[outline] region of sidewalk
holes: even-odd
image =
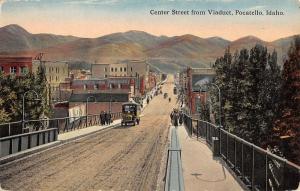
[[[72,131],[64,133],[58,135],[58,141],[63,141],[61,142],[73,140],[93,133],[104,129],[113,127],[120,124],[121,123],[121,119],[117,119],[119,120],[116,120],[112,123],[110,125],[100,126],[93,126],[85,128],[79,129]]]
[[[190,138],[185,129],[183,125],[178,128],[178,134],[181,147],[182,151],[182,164],[184,180],[185,188],[186,191],[195,191],[193,190],[202,191],[240,191],[244,190],[234,178],[222,164],[220,160],[213,158],[212,152],[206,144],[205,140]]]

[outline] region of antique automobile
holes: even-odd
[[[140,117],[141,109],[140,104],[138,104],[134,102],[127,102],[122,104],[122,115],[121,126],[128,126],[126,125],[131,124],[135,126],[137,123],[138,125],[140,121]]]

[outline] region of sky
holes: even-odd
[[[156,35],[174,36],[188,34],[192,34],[203,38],[217,36],[230,40],[235,40],[244,36],[253,35],[267,41],[271,41],[280,38],[290,36],[296,34],[300,34],[300,0],[0,0],[0,26],[12,24],[17,24],[23,27],[28,31],[32,33],[48,33],[93,38],[117,32],[123,32],[131,30],[135,30],[144,31]],[[216,10],[238,10],[243,11],[256,10],[265,12],[267,10],[276,10],[284,12],[284,16],[239,16],[235,15],[229,16],[193,15],[180,16],[168,15],[151,15],[149,10],[173,10],[207,10],[211,9]]]

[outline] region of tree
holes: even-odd
[[[227,118],[226,114],[228,114],[226,104],[226,100],[227,102],[229,95],[230,97],[230,89],[229,87],[230,83],[229,83],[231,76],[232,57],[231,53],[230,52],[230,47],[228,47],[225,51],[225,53],[223,57],[217,59],[213,67],[215,67],[214,68],[216,72],[216,77],[215,82],[216,84],[220,89],[222,93],[221,106],[222,109],[223,107],[223,112],[221,112],[221,119],[223,122],[223,127],[226,128],[230,127],[230,124],[227,124]],[[211,98],[213,105],[213,111],[215,115],[215,118],[219,118],[220,113],[219,112],[219,101],[218,90],[214,87],[210,87],[211,97]]]
[[[43,65],[42,66],[42,62],[38,68],[38,70],[34,80],[35,88],[39,94],[39,97],[42,98],[39,109],[37,111],[37,116],[43,116],[41,115],[50,116],[51,114],[50,101],[49,97],[48,86],[46,77],[45,73],[45,69]]]
[[[280,93],[280,114],[278,118],[275,123],[273,131],[275,144],[280,147],[282,152],[286,158],[300,165],[300,37],[299,35],[295,37],[294,43],[291,46],[288,53],[288,59],[284,63],[282,75],[282,79],[283,81]]]
[[[3,74],[4,73],[0,72],[0,93],[1,91],[0,98],[0,123],[2,123],[9,122],[11,119],[8,112],[7,112],[5,108],[7,101],[8,100],[4,98],[10,97],[13,95],[8,95],[12,93],[10,90],[9,86],[8,88],[4,80],[5,79]]]
[[[39,69],[36,76],[31,73],[21,76],[6,75],[0,74],[0,90],[1,94],[0,99],[0,123],[15,121],[21,121],[23,113],[22,114],[23,105],[22,100],[24,93],[30,90],[33,90],[39,94],[40,101],[36,101],[36,95],[30,91],[27,95],[26,93],[25,102],[25,109],[26,119],[38,119],[44,115],[48,116],[51,114],[50,109],[47,98],[47,82],[45,76],[45,71]]]
[[[268,136],[278,109],[278,96],[280,80],[280,69],[277,63],[277,55],[275,51],[271,54],[268,53],[267,48],[260,45],[257,45],[249,51],[247,49],[243,49],[231,56],[229,49],[226,49],[224,57],[218,58],[214,66],[216,73],[215,83],[220,87],[222,96],[222,118],[223,124],[227,130],[253,143],[261,146],[265,141]],[[214,111],[218,112],[218,103],[217,101],[218,93],[215,89],[213,92]]]

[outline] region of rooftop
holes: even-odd
[[[83,93],[79,94],[72,94],[69,100],[69,102],[86,102],[89,97],[92,97],[88,100],[90,101],[93,102],[127,102],[129,101],[129,97],[128,93]],[[96,100],[96,101],[94,100],[95,98]]]

